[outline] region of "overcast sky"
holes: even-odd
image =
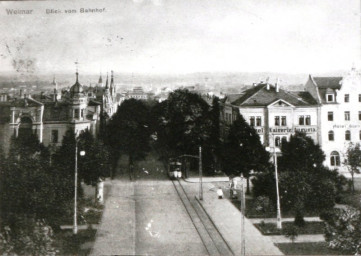
[[[89,73],[113,69],[119,72],[158,73],[217,72],[301,72],[310,73],[349,69],[353,63],[360,64],[360,13],[359,0],[185,0],[129,0],[115,1],[57,1],[19,2],[0,2],[0,71],[39,72],[66,72],[75,70],[74,62],[78,59],[80,72]],[[5,9],[33,9],[33,15],[8,15]],[[94,14],[81,14],[78,9],[83,8],[105,8],[105,12]],[[45,14],[46,9],[61,9],[63,14]],[[65,14],[64,9],[76,9],[78,14]]]

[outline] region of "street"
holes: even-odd
[[[208,255],[207,251],[176,191],[172,183],[167,176],[163,166],[158,162],[153,162],[153,169],[148,168],[143,170],[140,163],[136,176],[137,180],[131,182],[126,172],[121,172],[111,183],[112,188],[108,194],[102,219],[96,238],[96,242],[92,251],[92,255],[107,255],[111,254],[124,255],[145,255],[149,254],[158,255]]]

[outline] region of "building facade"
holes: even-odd
[[[314,77],[310,75],[305,85],[305,89],[313,96],[319,105],[319,121],[318,125],[321,131],[320,135],[319,142],[326,156],[325,165],[331,168],[336,168],[343,172],[347,172],[347,168],[343,164],[347,149],[351,143],[357,143],[361,141],[361,75],[353,68],[350,73],[342,77]]]
[[[86,91],[79,81],[78,72],[76,72],[75,84],[71,86],[70,90],[62,92],[60,97],[58,94],[57,87],[54,79],[54,92],[50,95],[26,95],[21,93],[11,98],[3,95],[0,99],[0,142],[3,146],[6,153],[9,147],[11,137],[29,133],[36,134],[40,141],[46,146],[60,146],[63,138],[67,130],[71,129],[77,134],[82,131],[88,129],[96,136],[99,132],[100,124],[103,115],[109,117],[115,113],[118,104],[113,99],[114,88],[113,73],[112,74],[110,86],[106,86],[98,95],[94,95],[94,88],[90,88]]]
[[[318,144],[320,130],[318,126],[318,104],[308,92],[289,92],[279,88],[278,84],[272,85],[268,83],[259,83],[244,92],[242,96],[231,103],[238,108],[240,113],[245,119],[257,132],[263,145],[273,147],[280,147],[283,140],[289,140],[290,136],[297,131],[301,131],[306,133],[310,137]]]

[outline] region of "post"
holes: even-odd
[[[75,168],[74,181],[75,179],[74,188],[75,188],[74,195],[74,212],[73,229],[73,234],[77,234],[78,229],[77,224],[77,171],[77,159],[78,147],[77,143],[78,143],[76,138],[75,137],[76,142],[75,147]]]
[[[274,157],[275,175],[276,183],[277,201],[277,229],[282,229],[281,213],[280,206],[279,188],[278,183],[278,172],[277,157],[276,152],[275,137],[274,140]]]
[[[202,179],[202,149],[200,145],[199,150],[199,200],[203,200],[203,196]]]
[[[244,178],[242,174],[241,175],[241,211],[242,215],[241,224],[241,256],[245,256],[245,212],[245,199],[244,182]]]

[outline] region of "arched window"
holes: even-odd
[[[360,129],[359,136],[359,140],[361,140],[361,131]]]
[[[333,131],[329,131],[328,133],[328,137],[329,141],[334,141],[334,132]]]
[[[331,151],[330,158],[330,162],[331,166],[340,166],[340,157],[338,152],[337,151],[333,151],[332,153]]]
[[[351,139],[351,133],[348,129],[345,133],[345,140],[350,141]]]

